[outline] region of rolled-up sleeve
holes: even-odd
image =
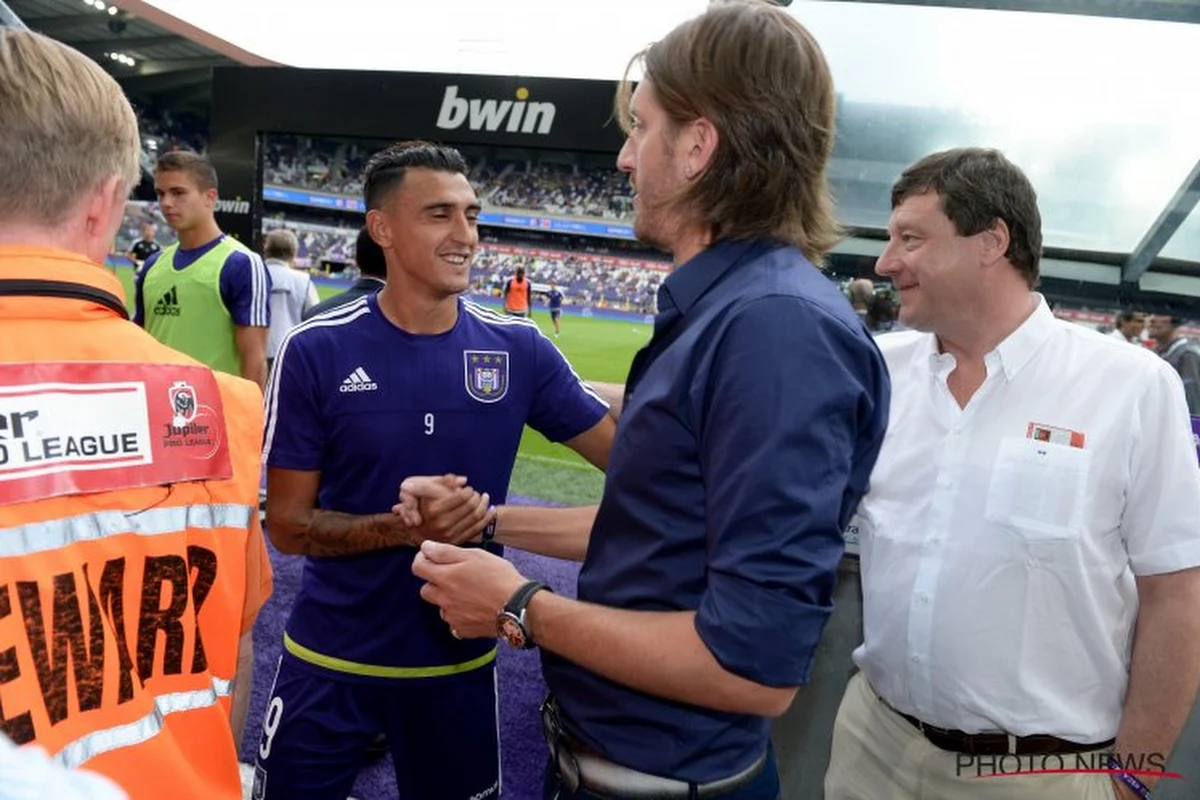
[[[879,394],[871,388],[873,345],[848,326],[800,298],[782,296],[759,299],[736,312],[715,351],[711,365],[698,376],[701,466],[707,497],[708,586],[696,616],[696,630],[720,664],[730,672],[767,686],[796,686],[806,682],[822,631],[831,613],[836,569],[845,548],[841,529],[849,492],[853,494],[864,410]]]
[[[1164,361],[1138,383],[1139,396],[1128,422],[1132,447],[1128,469],[1130,479],[1120,531],[1135,575],[1144,576],[1164,574],[1200,566],[1200,470],[1196,466],[1197,453],[1186,407],[1176,377]]]

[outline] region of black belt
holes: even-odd
[[[747,785],[761,774],[767,760],[766,753],[749,767],[734,775],[708,783],[698,784],[644,773],[612,762],[583,745],[561,727],[554,697],[548,697],[541,707],[544,734],[556,769],[570,792],[574,793],[582,789],[602,794],[618,796],[630,800],[705,800],[725,796]]]
[[[1049,735],[1016,736],[1004,733],[991,733],[969,734],[962,731],[933,726],[894,708],[880,697],[883,704],[919,730],[930,743],[943,750],[972,755],[1047,755],[1079,753],[1104,749],[1114,744],[1115,739],[1094,743],[1077,743]]]

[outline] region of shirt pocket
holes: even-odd
[[[1082,534],[1092,453],[1084,449],[1021,438],[1009,438],[1001,441],[989,484],[985,508],[985,520],[1012,530],[1029,542],[1077,541]]]

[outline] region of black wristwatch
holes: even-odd
[[[531,580],[520,587],[512,596],[497,616],[498,637],[505,639],[512,647],[519,649],[532,649],[535,645],[532,635],[525,623],[527,607],[534,595],[541,590],[552,591],[545,583]]]

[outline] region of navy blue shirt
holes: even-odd
[[[415,335],[398,328],[382,313],[374,293],[301,323],[284,339],[268,385],[265,460],[270,468],[320,472],[318,508],[360,515],[388,512],[396,501],[401,480],[412,475],[462,474],[497,505],[504,502],[524,426],[528,424],[552,441],[566,441],[594,427],[607,413],[607,406],[576,375],[564,357],[531,320],[509,317],[460,299],[456,326],[441,335]],[[308,557],[285,632],[285,648],[303,662],[346,678],[377,682],[467,671],[492,663],[495,639],[454,640],[436,607],[419,598],[422,581],[410,572],[416,548],[400,547],[343,557]]]
[[[661,286],[654,338],[634,360],[599,508],[577,588],[580,600],[617,608],[650,611],[695,611],[698,634],[724,669],[765,686],[794,687],[806,683],[821,633],[831,612],[836,568],[844,551],[842,531],[864,493],[885,432],[890,389],[885,365],[870,335],[836,287],[796,249],[766,242],[717,243],[674,271]],[[720,712],[657,698],[623,687],[549,653],[543,653],[543,670],[570,732],[612,761],[649,773],[699,783],[726,777],[749,766],[766,751],[769,735],[767,719]],[[646,353],[664,345],[660,355],[646,367]]]
[[[317,315],[350,303],[365,295],[376,293],[385,286],[385,281],[381,278],[370,276],[362,276],[348,289],[322,301],[302,313],[302,322]]]
[[[560,310],[563,303],[563,293],[556,288],[552,288],[547,294],[548,300],[548,306],[550,310]]]

